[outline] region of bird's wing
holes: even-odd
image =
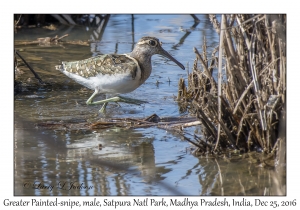
[[[126,73],[131,74],[132,78],[135,79],[138,69],[139,71],[139,66],[136,60],[126,55],[107,54],[105,55],[101,55],[90,58],[84,60],[68,62],[62,62],[62,65],[55,67],[62,71],[67,71],[71,73],[79,75],[86,78],[93,77],[99,74],[108,75],[118,74],[122,74]]]

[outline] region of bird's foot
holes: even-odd
[[[106,107],[108,103],[106,101],[106,104],[105,102],[99,111],[99,113],[105,113],[106,111]]]
[[[144,103],[149,103],[146,101],[135,99],[129,98],[121,96],[117,96],[119,97],[115,97],[113,98],[118,98],[120,99],[116,102],[122,102],[127,103],[140,105]]]
[[[114,102],[116,103],[118,107],[122,107],[121,106],[118,102]]]

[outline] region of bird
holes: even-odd
[[[106,107],[109,102],[122,102],[140,105],[148,102],[122,96],[119,95],[122,94],[132,92],[145,82],[149,77],[152,71],[151,57],[156,54],[162,55],[172,61],[184,70],[186,68],[165,50],[162,47],[162,42],[160,42],[158,38],[148,36],[144,36],[138,41],[131,52],[126,54],[107,54],[99,55],[79,61],[62,61],[60,65],[56,65],[56,70],[58,70],[76,82],[94,91],[94,92],[86,102],[87,105],[91,105],[104,104],[98,112],[103,113],[106,111]],[[106,93],[106,99],[98,101],[92,101],[96,94]]]

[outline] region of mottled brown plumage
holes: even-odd
[[[107,75],[105,74],[111,75],[123,73],[127,72],[127,71],[131,73],[133,79],[135,79],[137,72],[137,66],[133,59],[125,55],[109,54],[105,54],[107,55],[99,55],[94,57],[79,61],[67,62],[62,62],[63,67],[65,71],[76,74],[85,78],[94,77],[99,74],[100,74]]]

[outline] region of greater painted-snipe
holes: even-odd
[[[119,94],[127,93],[133,91],[146,81],[150,75],[152,70],[151,59],[152,55],[159,54],[170,59],[183,69],[185,69],[183,65],[162,48],[162,44],[156,37],[142,37],[137,43],[131,53],[125,54],[110,54],[100,55],[83,60],[78,61],[64,62],[60,65],[56,65],[56,69],[60,71],[80,84],[95,91],[92,95],[86,102],[86,104],[103,104],[103,105],[99,112],[104,112],[108,102],[125,102],[139,105],[146,102],[140,100],[119,96]],[[106,99],[104,100],[94,102],[93,99],[96,95],[102,93],[106,93]]]

